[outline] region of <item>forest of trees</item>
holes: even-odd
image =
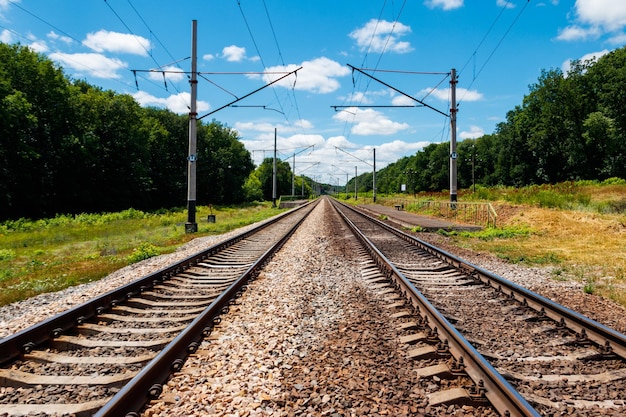
[[[103,90],[80,80],[72,81],[46,57],[25,47],[0,43],[0,220],[12,218],[38,218],[62,213],[101,212],[133,208],[147,210],[185,206],[187,198],[188,116],[175,114],[167,110],[141,107],[131,96]],[[207,124],[199,123],[197,131],[198,144],[197,188],[198,204],[230,204],[243,202],[247,198],[244,184],[255,167],[248,152],[240,141],[236,132],[213,120]]]
[[[48,58],[25,47],[0,43],[0,221],[15,218],[38,218],[60,214],[114,211],[130,208],[150,210],[185,206],[187,193],[188,116],[156,108],[143,108],[129,95],[106,91],[80,80],[71,80]],[[570,71],[544,70],[521,104],[507,113],[505,121],[498,124],[494,133],[457,143],[459,189],[470,188],[472,184],[518,186],[576,180],[602,180],[613,177],[626,178],[626,47],[605,55],[595,62],[573,62]],[[248,201],[272,199],[272,159],[267,159],[257,168],[235,131],[214,120],[198,124],[197,204],[233,204]],[[377,172],[377,193],[397,193],[405,183],[409,193],[449,189],[449,143],[430,144],[412,156],[403,158]],[[278,195],[291,194],[293,176],[288,162],[279,162],[278,167]],[[328,186],[313,184],[307,177],[295,177],[295,194],[327,191]],[[372,172],[359,175],[358,192],[372,191]],[[354,178],[348,184],[349,193],[354,189]]]
[[[501,185],[518,187],[533,184],[555,183],[573,180],[602,180],[613,177],[626,179],[626,47],[603,56],[596,62],[572,62],[571,70],[564,74],[560,69],[543,70],[536,84],[529,86],[529,92],[524,98],[522,104],[507,113],[506,120],[498,125],[494,133],[475,139],[468,139],[457,143],[458,185],[459,189],[472,187],[472,167],[474,172],[475,183],[486,186]],[[377,173],[377,193],[398,193],[402,184],[406,184],[408,192],[449,190],[449,163],[450,143],[430,144],[415,155],[403,158]],[[361,191],[371,191],[372,179],[370,173],[358,177],[358,186]],[[351,180],[347,189],[352,190],[355,183]]]

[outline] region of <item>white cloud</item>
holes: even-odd
[[[222,52],[223,56],[227,61],[232,62],[241,62],[244,58],[245,60],[246,50],[244,47],[239,47],[235,45],[224,47]]]
[[[395,106],[407,106],[418,105],[420,104],[406,96],[402,95],[398,95],[398,96],[393,97],[391,101],[391,104]]]
[[[8,0],[0,0],[0,18],[2,15],[1,13],[5,11],[10,5],[12,3],[20,3],[21,0],[16,0],[12,1]]]
[[[290,136],[277,136],[278,158],[292,165],[294,152],[306,150],[295,156],[296,164],[296,175],[305,175],[318,181],[342,185],[346,180],[346,176],[353,178],[356,166],[358,176],[364,172],[371,172],[373,163],[373,146],[364,146],[347,140],[345,136],[333,136],[326,138],[318,134],[308,135],[297,134]],[[273,157],[274,137],[274,124],[246,122],[238,124],[237,128],[249,129],[241,141],[251,154],[255,164],[259,165],[265,158]],[[376,161],[377,169],[381,169],[404,156],[413,154],[429,144],[429,142],[408,142],[397,140],[393,140],[389,142],[376,145]],[[311,144],[315,146],[307,149]]]
[[[69,44],[73,42],[72,38],[65,36],[60,35],[53,31],[52,31],[47,34],[47,37],[52,40],[59,40],[67,44]]]
[[[372,104],[372,100],[367,97],[365,93],[361,92],[352,92],[348,99],[350,103],[357,103],[361,105],[370,104]]]
[[[468,131],[461,131],[458,136],[462,139],[466,139],[471,138],[473,139],[481,137],[485,135],[485,133],[483,129],[477,126],[470,126],[470,130]]]
[[[613,36],[608,39],[608,43],[620,46],[626,44],[626,34],[624,33],[620,33]]]
[[[166,98],[159,98],[151,95],[143,91],[139,91],[132,95],[140,105],[145,107],[149,106],[166,108],[173,112],[180,114],[189,113],[190,109],[191,97],[190,93],[182,92],[175,95],[171,95]],[[199,100],[197,102],[197,110],[199,113],[206,112],[210,109],[209,103]]]
[[[294,124],[295,126],[303,129],[309,129],[313,128],[313,124],[309,121],[305,119],[301,119],[294,122]]]
[[[451,10],[459,8],[463,6],[464,0],[426,0],[424,3],[426,6],[432,9],[436,8],[440,8],[444,10]]]
[[[117,79],[121,78],[117,71],[128,67],[126,63],[116,58],[108,58],[101,54],[89,53],[85,53],[69,54],[56,52],[49,55],[50,59],[61,63],[64,67],[72,69],[82,74],[87,74],[94,77],[109,79]]]
[[[291,149],[285,153],[294,154],[294,148],[306,148],[311,146],[319,148],[325,146],[325,141],[322,135],[316,134],[295,134],[288,137],[281,141],[281,145],[289,149]],[[310,152],[312,152],[314,148],[311,148]],[[303,152],[305,154],[308,152]]]
[[[557,37],[557,40],[568,41],[574,41],[581,40],[594,39],[598,38],[601,34],[597,27],[589,27],[585,28],[577,25],[572,25],[560,31]]]
[[[243,134],[257,136],[260,134],[265,138],[273,140],[274,136],[274,130],[285,130],[280,128],[280,126],[276,124],[265,122],[236,122],[233,128]]]
[[[399,41],[399,38],[410,33],[412,28],[399,22],[394,23],[389,21],[372,19],[362,27],[351,32],[349,36],[356,41],[358,46],[361,51],[367,51],[375,53],[380,53],[384,51],[399,53],[406,53],[413,50],[409,42],[405,42]]]
[[[148,78],[155,81],[162,81],[164,74],[168,81],[177,82],[182,80],[185,76],[184,72],[180,68],[170,66],[164,67],[157,70],[155,69],[148,71]]]
[[[49,51],[49,49],[45,41],[44,41],[37,40],[32,42],[32,43],[28,45],[30,49],[34,50],[36,52],[41,53],[45,53]]]
[[[321,57],[309,61],[305,61],[300,65],[291,64],[284,66],[278,66],[267,68],[265,72],[281,72],[283,73],[293,71],[301,66],[303,68],[297,72],[297,76],[292,75],[273,85],[279,85],[287,88],[291,88],[323,94],[332,92],[337,90],[340,85],[336,78],[348,75],[350,72],[348,68],[343,66],[336,62],[325,57]],[[266,84],[282,76],[284,74],[267,74],[263,77]]]
[[[575,6],[577,16],[580,21],[589,25],[602,27],[605,31],[610,32],[622,29],[626,24],[626,2],[613,0],[577,0]]]
[[[604,55],[608,54],[610,51],[606,49],[601,51],[589,53],[577,59],[582,62],[589,61],[589,60],[596,61]],[[567,75],[571,68],[571,60],[568,60],[563,63],[561,67],[563,74]]]
[[[9,30],[5,29],[0,32],[0,42],[7,43],[5,44],[9,44],[13,43],[13,36],[11,32]]]
[[[140,36],[103,30],[93,33],[89,33],[83,43],[86,46],[97,52],[105,52],[126,53],[144,56],[148,56],[148,52],[151,48],[151,44],[149,40]]]
[[[427,141],[409,142],[394,140],[394,141],[382,144],[376,147],[377,168],[382,165],[387,165],[385,164],[379,164],[384,161],[384,162],[391,163],[396,161],[406,155],[416,154],[415,153],[431,143]]]
[[[569,41],[596,39],[604,34],[614,33],[611,42],[615,42],[623,35],[622,31],[626,25],[626,2],[622,1],[608,0],[576,0],[575,7],[575,20],[571,25],[560,31],[557,37],[558,40]]]
[[[505,0],[497,0],[497,2],[496,2],[498,7],[514,8],[515,6],[512,2]]]
[[[352,107],[333,115],[333,119],[344,122],[354,123],[350,131],[356,135],[391,135],[403,130],[407,130],[410,126],[405,123],[394,122],[381,113],[372,109],[363,109]]]
[[[203,60],[210,61],[214,59],[215,59],[215,55],[211,54],[206,54],[202,56]]]
[[[483,94],[475,90],[469,90],[466,88],[456,88],[456,94],[457,100],[470,101],[479,101],[483,99]],[[433,90],[427,88],[420,91],[419,95],[424,95],[428,94],[442,101],[448,101],[450,98],[450,88],[437,88]]]

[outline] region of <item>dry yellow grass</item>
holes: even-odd
[[[473,249],[492,252],[511,260],[529,260],[536,263],[556,264],[555,278],[562,279],[569,277],[582,281],[587,291],[607,296],[626,306],[626,215],[609,215],[585,212],[549,209],[524,206],[498,205],[499,227],[528,227],[533,233],[528,237],[500,238],[486,241],[474,238],[463,239],[464,243]]]

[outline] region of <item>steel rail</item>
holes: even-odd
[[[626,335],[617,331],[553,301],[514,283],[500,276],[475,265],[404,232],[397,229],[377,219],[344,204],[348,208],[365,216],[392,233],[454,267],[459,269],[472,278],[505,293],[511,298],[537,311],[539,315],[554,320],[559,327],[567,328],[576,333],[578,342],[583,343],[591,341],[597,345],[600,353],[607,355],[614,354],[626,360]]]
[[[279,250],[300,225],[313,209],[307,205],[309,211],[278,241],[273,245],[221,294],[184,330],[171,342],[125,386],[94,415],[94,417],[118,417],[122,416],[131,417],[139,416],[138,412],[151,400],[158,398],[162,394],[163,386],[172,373],[181,369],[188,355],[195,352],[204,338],[210,335],[214,324],[218,324],[220,315],[228,312],[229,306],[235,298],[240,296],[246,284],[253,278],[272,255]]]
[[[213,245],[174,264],[110,291],[14,334],[0,340],[0,365],[7,363],[31,351],[38,346],[59,336],[64,332],[77,326],[98,315],[103,313],[148,289],[195,265],[212,255],[240,241],[294,213],[306,207],[306,205],[283,213],[245,232],[239,234],[223,242]]]
[[[336,210],[375,261],[380,270],[385,274],[387,278],[393,281],[396,287],[411,304],[415,310],[422,318],[443,343],[447,343],[450,352],[458,363],[464,363],[464,370],[468,375],[479,387],[479,391],[474,394],[484,395],[501,415],[512,416],[536,417],[541,416],[515,389],[449,322],[417,289],[384,255],[358,228],[352,221],[333,204]],[[383,223],[352,208],[335,200],[333,203],[340,204],[344,207],[378,224]]]

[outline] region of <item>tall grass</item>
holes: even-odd
[[[277,214],[283,210],[271,208],[271,203],[259,203],[235,207],[197,207],[198,233],[186,235],[184,225],[187,213],[184,209],[164,210],[152,213],[131,209],[115,213],[60,215],[47,219],[33,220],[23,219],[6,221],[0,224],[0,306],[47,292],[55,291],[79,284],[97,280],[126,265],[157,255],[171,252],[184,243],[196,237],[223,233],[259,221]],[[208,223],[205,217],[211,212],[216,215],[216,223]]]
[[[498,186],[489,188],[477,186],[475,194],[468,191],[463,192],[463,198],[467,200],[492,201],[505,201],[513,204],[530,205],[545,208],[569,210],[590,211],[600,213],[626,213],[626,197],[623,193],[626,185],[626,180],[618,178],[610,178],[603,181],[572,181],[554,184],[531,185],[519,188]]]

